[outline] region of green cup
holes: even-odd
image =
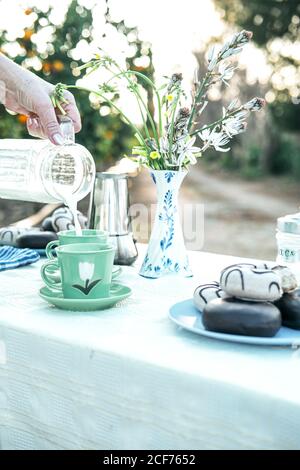
[[[49,243],[46,248],[46,255],[49,260],[56,259],[55,248],[66,245],[82,243],[97,243],[102,247],[108,244],[109,237],[107,232],[101,230],[93,229],[82,229],[82,235],[76,235],[75,230],[68,230],[62,231],[58,233],[58,240],[55,240]],[[52,269],[52,273],[49,273],[54,281],[59,282],[60,280],[60,274],[58,269]],[[122,271],[121,267],[114,267],[113,270],[113,276],[114,280]]]
[[[46,262],[41,269],[41,276],[46,285],[51,289],[55,291],[62,291],[64,298],[73,299],[96,299],[108,297],[110,289],[112,277],[112,272],[115,250],[112,246],[107,245],[102,248],[99,244],[91,243],[80,243],[60,246],[56,248],[57,258]],[[57,282],[52,277],[53,270],[60,269],[61,281]]]
[[[106,245],[108,240],[108,233],[104,231],[93,229],[82,229],[82,235],[76,235],[75,230],[68,230],[62,231],[58,233],[58,240],[55,240],[49,243],[46,248],[46,255],[48,259],[54,259],[56,258],[54,249],[59,246],[72,244],[85,243],[96,243],[100,245]]]

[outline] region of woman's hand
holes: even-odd
[[[50,97],[54,89],[54,85],[50,84],[29,71],[21,67],[2,55],[0,55],[0,101],[4,104],[6,108],[14,112],[23,114],[28,116],[27,125],[29,134],[36,137],[47,138],[54,144],[63,144],[63,139],[55,111]],[[65,91],[64,96],[68,103],[63,103],[62,106],[66,113],[73,121],[75,132],[79,132],[81,128],[81,119],[73,96],[70,92]]]

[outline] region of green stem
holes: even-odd
[[[154,83],[148,77],[141,73],[136,71],[129,71],[125,73],[130,73],[135,75],[139,77],[151,86],[153,89],[157,99],[158,111],[158,117],[159,121],[158,125],[159,129],[159,136],[162,136],[163,131],[162,124],[162,116],[161,101],[159,93]]]
[[[204,130],[212,128],[221,123],[225,121],[239,112],[243,110],[243,106],[241,106],[241,107],[226,115],[218,120],[195,131],[190,134],[190,136],[196,135]]]
[[[169,110],[169,104],[167,100],[166,100],[165,104],[166,110],[166,126],[168,129],[169,125],[169,118],[168,114]]]
[[[137,102],[139,103],[139,99],[142,104],[144,109],[145,110],[151,126],[153,133],[153,135],[155,139],[158,146],[159,148],[159,140],[156,127],[148,108],[141,95],[138,90],[136,90],[134,91],[136,98],[137,96]],[[139,104],[139,108],[142,115],[142,110]],[[146,124],[145,122],[145,125],[147,128]]]
[[[119,71],[121,72],[117,74],[113,74],[112,77],[105,83],[108,83],[115,78],[117,78],[121,76],[124,76],[129,84],[130,84],[132,88],[131,89],[135,95],[135,96],[137,100],[142,117],[144,123],[144,117],[140,106],[139,101],[141,102],[149,120],[153,133],[153,135],[155,139],[158,146],[159,148],[159,140],[156,127],[148,108],[141,95],[137,89],[135,88],[136,84],[132,82],[128,76],[128,75],[133,72],[129,71],[124,71],[118,67]],[[147,129],[148,138],[150,138],[149,134]],[[111,70],[109,71],[113,73]]]
[[[187,127],[189,131],[192,128],[193,122],[197,107],[199,103],[200,99],[203,95],[203,92],[204,88],[208,81],[211,75],[211,72],[207,72],[205,76],[202,81],[202,83],[195,97],[192,107],[190,117],[188,122],[188,126]]]
[[[140,131],[130,120],[118,106],[101,93],[97,91],[75,85],[65,85],[67,90],[68,89],[75,89],[88,92],[89,93],[93,93],[98,96],[102,98],[121,115],[129,126],[133,128],[135,132],[140,138],[143,143],[143,144],[147,149],[147,145],[145,140],[141,132]]]
[[[169,153],[171,159],[172,157],[173,137],[174,135],[174,127],[175,115],[177,107],[180,97],[180,91],[177,92],[176,100],[174,104],[174,109],[172,115],[171,123],[170,128],[169,147]]]
[[[141,116],[143,122],[143,126],[144,128],[145,134],[149,140],[151,138],[148,130],[146,121],[141,107],[140,104],[139,100],[137,98],[137,102]]]
[[[152,80],[147,77],[143,74],[139,72],[130,70],[128,71],[123,70],[115,63],[114,63],[117,68],[120,72],[119,74],[114,74],[114,77],[111,77],[108,81],[115,77],[123,75],[124,76],[132,74],[141,78],[145,82],[152,87],[157,98],[158,112],[159,124],[158,122],[159,130],[159,136],[161,136],[163,132],[162,123],[162,110],[160,96],[156,87]],[[140,98],[147,113],[151,125],[153,132],[158,144],[158,137],[156,127],[151,115],[148,109],[138,92]],[[95,68],[100,67],[102,63],[98,60],[92,61],[78,68],[80,71],[86,68],[91,67],[96,63]],[[109,70],[107,66],[105,67]]]
[[[115,78],[121,75],[127,75],[132,74],[139,77],[146,83],[152,87],[156,96],[157,100],[158,110],[158,115],[159,121],[158,125],[159,129],[159,136],[161,136],[163,132],[162,123],[162,110],[160,96],[158,91],[154,83],[148,77],[141,73],[133,70],[123,71],[118,67],[121,73],[119,74],[115,74]],[[112,77],[107,81],[109,82],[114,77]],[[151,118],[152,122],[153,122],[152,116],[150,114]]]

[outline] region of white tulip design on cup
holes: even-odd
[[[79,265],[79,273],[80,277],[83,281],[90,280],[92,277],[94,273],[94,269],[95,267],[93,263],[85,262],[80,262]]]
[[[85,262],[80,262],[79,265],[79,275],[81,279],[85,284],[82,286],[78,284],[73,285],[73,287],[81,291],[83,294],[88,295],[93,288],[102,280],[100,279],[95,280],[91,282],[90,282],[93,276],[94,272],[95,266],[93,263]]]

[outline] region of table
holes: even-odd
[[[138,276],[136,267],[125,267],[119,280],[134,288],[133,296],[111,310],[88,313],[72,313],[49,307],[36,293],[41,284],[38,265],[0,273],[1,306],[0,311],[0,449],[287,449],[300,449],[300,352],[289,348],[271,348],[228,343],[200,337],[176,327],[168,318],[169,306],[176,302],[191,297],[194,288],[200,283],[217,278],[220,269],[238,260],[232,257],[196,252],[190,255],[195,277],[188,279],[166,277],[159,280],[149,280]]]

